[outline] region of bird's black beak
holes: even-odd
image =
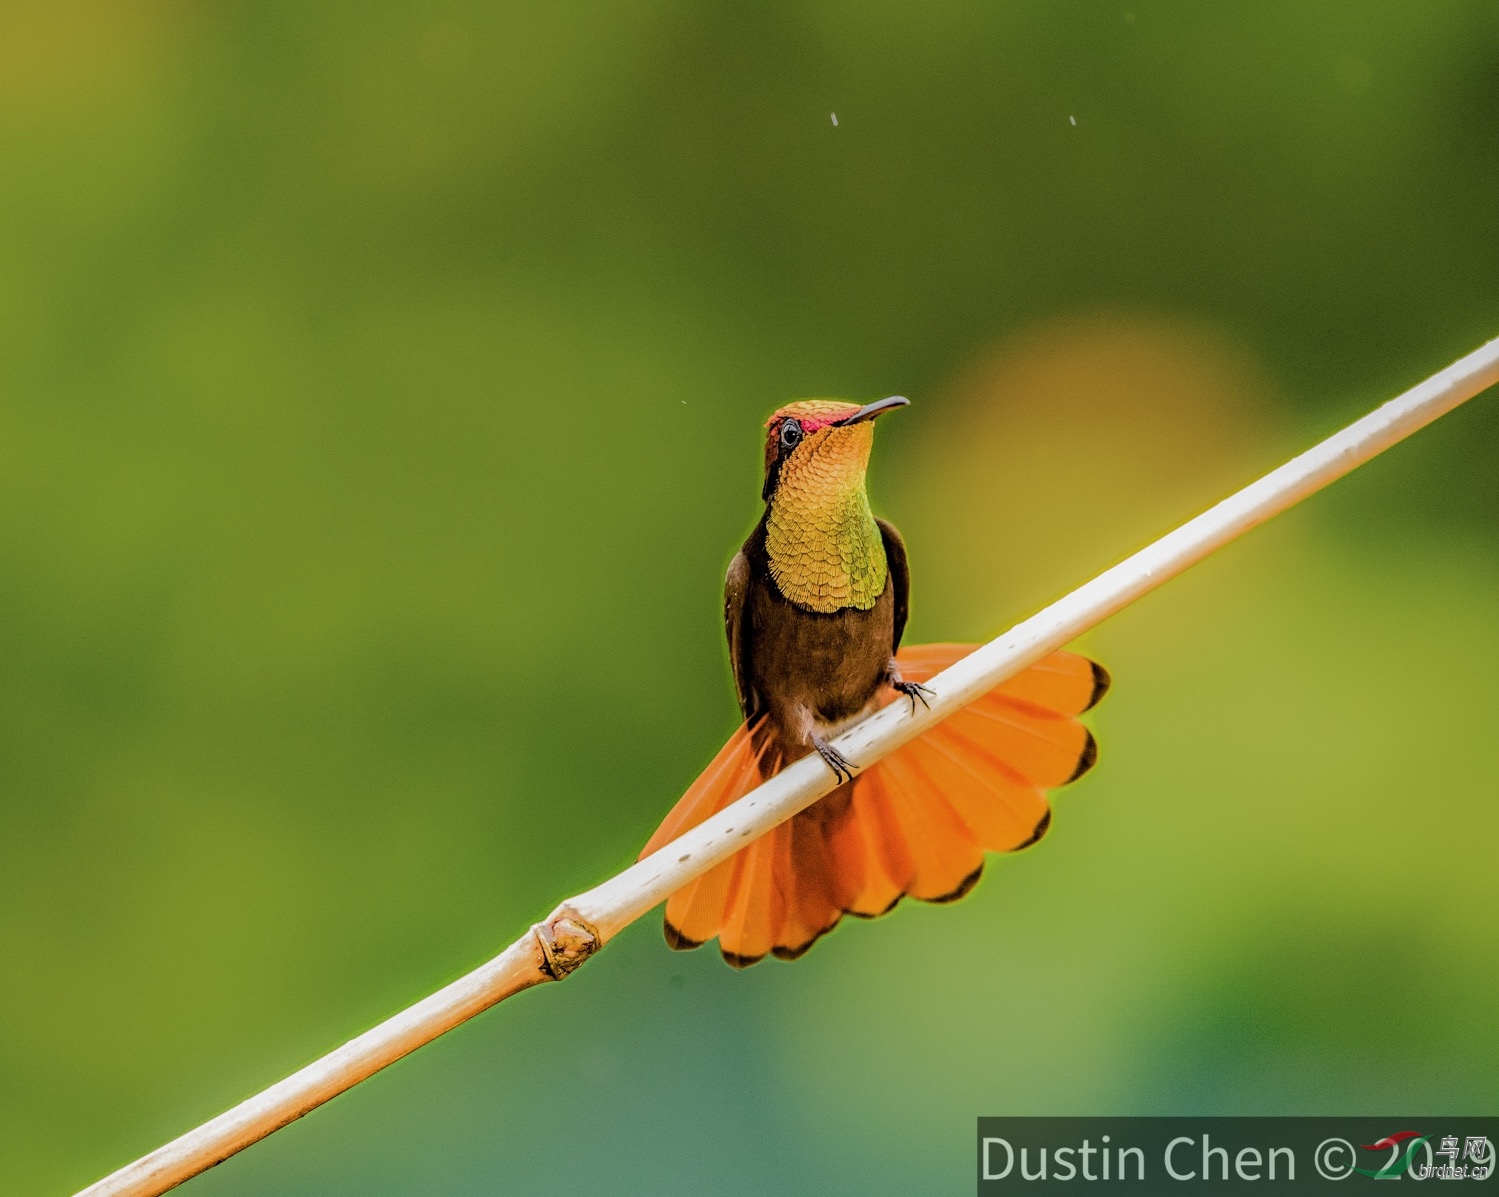
[[[899,395],[889,397],[867,404],[851,415],[841,420],[834,422],[839,426],[851,425],[870,420],[892,409],[909,405],[909,399]]]

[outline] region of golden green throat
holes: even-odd
[[[870,437],[860,436],[852,443],[808,444],[784,467],[766,520],[766,548],[771,576],[786,599],[812,611],[829,613],[848,608],[867,610],[873,608],[886,587],[888,568],[882,536],[872,513],[863,481]]]

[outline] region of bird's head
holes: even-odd
[[[903,396],[891,396],[862,406],[844,401],[820,399],[801,400],[778,409],[767,422],[763,500],[771,502],[779,489],[789,483],[829,490],[862,489],[872,443],[874,419],[885,412],[909,404]]]

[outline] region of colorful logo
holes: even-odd
[[[1402,1131],[1384,1137],[1373,1144],[1360,1146],[1365,1150],[1376,1152],[1389,1149],[1391,1153],[1390,1158],[1383,1166],[1377,1169],[1355,1168],[1355,1171],[1378,1180],[1398,1180],[1401,1174],[1413,1167],[1416,1151],[1430,1139],[1431,1135],[1421,1136],[1417,1131]],[[1403,1142],[1409,1142],[1402,1159],[1399,1145]]]
[[[1405,1174],[1416,1180],[1437,1179],[1486,1179],[1494,1173],[1495,1148],[1486,1136],[1468,1136],[1461,1142],[1457,1136],[1443,1136],[1436,1151],[1429,1145],[1434,1135],[1421,1135],[1418,1131],[1406,1130],[1385,1136],[1374,1143],[1361,1145],[1363,1150],[1373,1152],[1389,1151],[1389,1157],[1381,1167],[1369,1169],[1355,1167],[1351,1170],[1377,1180],[1398,1180]],[[1418,1166],[1416,1162],[1418,1151],[1424,1154],[1424,1161]],[[1324,1176],[1329,1175],[1319,1166]],[[1444,1157],[1446,1163],[1437,1163]]]

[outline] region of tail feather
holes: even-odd
[[[761,778],[759,754],[753,742],[753,727],[747,723],[738,729],[700,777],[691,786],[641,852],[642,858],[678,837],[759,784]],[[665,916],[667,937],[674,947],[697,947],[716,936],[725,918],[731,887],[741,857],[737,856],[719,864],[680,889],[668,899]]]
[[[857,785],[870,791],[873,805],[880,813],[881,844],[891,860],[902,858],[908,862],[908,875],[901,879],[903,892],[924,901],[952,900],[973,883],[966,880],[982,866],[983,850],[943,793],[914,758],[897,753],[887,757],[859,778]]]
[[[785,853],[780,880],[792,890],[787,896],[785,919],[773,953],[781,959],[794,959],[805,953],[816,940],[836,926],[846,909],[836,894],[836,876],[824,829],[817,820],[798,816],[783,825]]]
[[[996,688],[995,694],[1030,702],[1044,709],[1065,715],[1079,715],[1092,708],[1104,697],[1113,681],[1104,667],[1078,654],[1056,652]]]
[[[844,815],[829,826],[827,834],[832,864],[839,883],[839,895],[845,911],[859,917],[873,918],[889,912],[904,894],[904,885],[892,878],[874,844],[877,822],[870,808],[870,790],[865,786],[854,788],[847,801]]]
[[[1004,696],[986,695],[939,725],[954,739],[963,739],[1017,781],[1044,788],[1060,787],[1072,778],[1086,750],[1089,732],[1082,724],[1069,717],[1023,707]]]
[[[770,954],[793,960],[848,914],[871,919],[887,912],[905,895],[933,902],[956,900],[976,884],[986,851],[1015,851],[1036,842],[1049,826],[1050,810],[1045,791],[1079,777],[1096,758],[1096,743],[1075,717],[1095,704],[1109,686],[1108,673],[1085,657],[1059,651],[969,705],[672,895],[666,906],[665,935],[673,948],[696,947],[717,936],[726,961],[742,968]],[[657,851],[779,770],[780,757],[757,723],[741,726],[673,809],[640,854]],[[896,657],[904,679],[923,682],[972,650],[965,644],[936,644],[905,647]]]
[[[1044,792],[992,764],[989,757],[954,730],[943,727],[902,749],[920,763],[927,778],[968,827],[976,843],[986,851],[1009,852],[1025,841],[1049,808]]]
[[[776,858],[784,853],[782,845],[790,830],[783,824],[753,842],[734,857],[735,871],[730,883],[723,924],[719,932],[721,954],[734,967],[748,967],[766,956],[776,944],[785,921],[785,897],[777,875]]]
[[[1097,704],[1108,690],[1112,679],[1102,666],[1081,655],[1057,651],[989,692],[1020,700],[1060,715],[1078,715]],[[972,652],[974,646],[960,643],[935,643],[902,647],[896,656],[904,678],[922,683]]]
[[[668,898],[665,915],[665,933],[674,948],[692,948],[700,946],[715,937],[723,924],[730,886],[737,864],[737,858],[732,858],[709,870]]]

